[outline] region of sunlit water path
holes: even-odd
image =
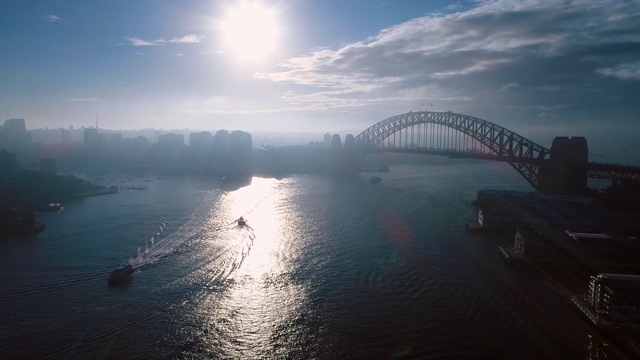
[[[470,204],[479,188],[530,189],[517,173],[505,164],[453,159],[446,165],[394,166],[379,185],[369,185],[367,173],[356,179],[339,179],[324,175],[296,175],[279,180],[254,178],[249,186],[228,190],[217,181],[182,177],[154,180],[145,191],[130,190],[107,196],[82,199],[67,205],[65,213],[38,214],[47,227],[38,237],[0,241],[0,358],[38,357],[43,358],[415,358],[583,358],[588,354],[589,336],[595,332],[574,310],[538,283],[506,266],[499,258],[494,242],[467,234],[463,222],[476,216]],[[128,261],[138,268],[132,280],[122,286],[108,287],[106,278],[115,265]],[[248,226],[238,227],[236,220],[240,215],[248,219]],[[135,185],[143,179],[130,180]]]

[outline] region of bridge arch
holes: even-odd
[[[543,147],[503,127],[488,121],[466,115],[449,112],[425,112],[411,112],[394,116],[379,122],[368,128],[355,137],[358,161],[362,160],[366,154],[380,149],[384,141],[402,130],[422,124],[433,124],[452,129],[467,136],[481,144],[500,160],[507,162],[523,176],[535,189],[539,189],[539,167],[550,154],[550,150]]]

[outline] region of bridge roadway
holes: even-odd
[[[433,112],[425,111],[402,114],[381,121],[368,128],[354,138],[355,160],[360,161],[367,153],[386,152],[429,154],[482,159],[507,162],[519,172],[534,188],[539,190],[559,181],[565,189],[569,189],[573,186],[568,182],[582,182],[586,185],[586,178],[602,179],[614,181],[633,180],[640,180],[640,167],[615,164],[588,162],[588,152],[585,138],[555,138],[554,145],[558,139],[556,148],[547,149],[503,127],[485,120],[466,115],[449,112]]]
[[[480,159],[504,162],[538,162],[541,160],[526,158],[520,158],[513,156],[507,156],[481,152],[465,151],[447,150],[423,148],[403,148],[382,147],[369,150],[370,153],[405,153],[435,155],[448,156],[452,158],[467,158]],[[614,180],[618,181],[628,179],[640,181],[640,167],[616,164],[589,162],[587,165],[587,177],[594,179]]]

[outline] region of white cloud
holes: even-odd
[[[519,88],[520,86],[519,84],[515,82],[512,82],[502,87],[498,90],[498,92],[502,92],[511,90]]]
[[[589,107],[630,106],[640,112],[635,94],[640,93],[640,66],[637,60],[640,55],[640,2],[565,0],[479,1],[476,7],[466,10],[461,8],[455,13],[430,15],[414,19],[382,30],[375,36],[334,49],[317,49],[304,56],[287,59],[280,63],[281,71],[254,74],[255,78],[272,82],[297,85],[295,91],[282,96],[283,102],[301,106],[343,108],[373,105],[392,104],[402,101],[400,94],[413,94],[403,100],[409,103],[420,97],[428,99],[446,99],[456,106],[478,109],[505,109],[539,111],[561,111]],[[615,81],[626,81],[622,87]]]
[[[629,64],[623,64],[618,66],[614,68],[610,68],[600,69],[597,71],[605,75],[610,76],[616,77],[622,79],[636,80],[640,80],[640,62]]]
[[[42,17],[43,20],[49,22],[59,22],[63,20],[59,17],[59,16],[51,14],[49,14]]]
[[[206,37],[203,35],[197,35],[191,34],[185,36],[181,38],[173,38],[169,40],[165,41],[168,43],[185,44],[196,43],[200,43]]]
[[[136,46],[151,46],[164,45],[161,43],[159,43],[155,41],[149,41],[137,38],[126,38],[126,39],[129,43],[129,45]]]
[[[153,40],[145,40],[140,38],[134,37],[130,37],[126,38],[128,45],[135,46],[163,46],[169,44],[189,44],[200,43],[204,40],[205,36],[201,35],[190,34],[180,38],[175,37],[167,40],[162,38]]]

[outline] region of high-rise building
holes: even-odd
[[[252,171],[252,161],[253,153],[252,138],[251,134],[243,131],[233,131],[229,136],[229,143],[231,166],[228,170],[232,173],[241,174],[250,174]]]
[[[103,146],[103,139],[102,134],[99,134],[97,129],[93,128],[85,128],[84,131],[84,144],[85,148],[90,149],[97,149]]]
[[[201,131],[203,132],[195,133],[190,133],[189,138],[189,144],[192,148],[196,148],[200,149],[205,148],[211,143],[212,139],[212,135],[211,133],[206,131]]]
[[[334,150],[338,150],[342,148],[342,146],[341,139],[339,134],[333,134],[331,141],[331,148]]]
[[[31,143],[31,134],[26,131],[25,119],[8,119],[4,121],[4,125],[0,134],[0,141],[8,147],[12,147],[25,145]]]
[[[226,130],[220,130],[216,132],[216,133],[213,140],[214,142],[214,151],[219,154],[228,154],[229,150],[229,132]]]
[[[157,139],[158,146],[159,145],[163,147],[175,147],[184,146],[184,135],[182,134],[170,133],[166,134],[161,134]]]
[[[324,145],[326,148],[330,148],[331,147],[332,135],[329,133],[325,133],[324,136]]]
[[[14,133],[22,133],[26,132],[26,128],[25,119],[7,119],[4,123],[4,131],[6,131]]]
[[[351,134],[347,134],[345,138],[344,145],[345,150],[352,151],[354,151],[356,147],[355,139],[353,135]]]

